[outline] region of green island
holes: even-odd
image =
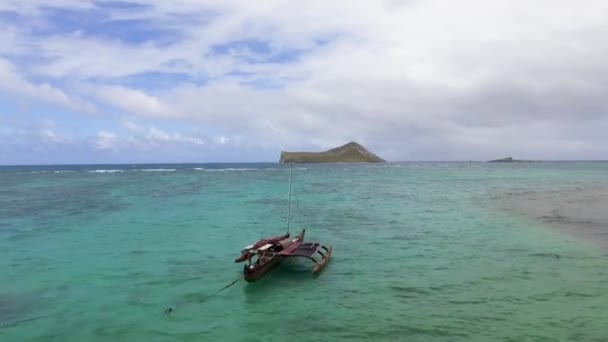
[[[529,162],[534,162],[530,160],[521,160],[513,159],[512,157],[508,157],[506,158],[498,159],[487,161],[490,162],[498,162],[511,163],[516,162],[514,163]]]
[[[280,157],[280,163],[337,163],[341,162],[356,163],[373,163],[386,162],[384,160],[368,150],[361,145],[355,142],[350,142],[345,145],[321,152],[292,152],[282,151]]]

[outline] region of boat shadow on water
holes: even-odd
[[[279,265],[271,272],[266,276],[258,281],[247,283],[243,286],[243,292],[248,300],[256,301],[266,296],[272,296],[281,291],[292,291],[300,287],[306,287],[311,285],[311,282],[315,282],[322,278],[325,271],[317,275],[311,275],[311,263],[306,260],[300,260],[295,259],[288,260]]]

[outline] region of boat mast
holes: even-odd
[[[292,176],[293,164],[290,164],[289,184],[288,202],[288,206],[287,225],[287,233],[289,233],[290,227],[290,214],[291,198],[292,180]]]

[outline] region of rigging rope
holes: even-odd
[[[292,183],[292,178],[293,164],[290,164],[289,183],[288,205],[287,222],[287,233],[291,232],[290,231],[290,219],[291,213],[290,215],[291,209],[291,203]]]
[[[299,205],[299,200],[298,200],[296,187],[294,187],[293,192],[294,197],[294,201],[296,204],[296,217],[300,226],[300,228],[301,230],[303,226],[304,227],[302,219],[302,217]]]

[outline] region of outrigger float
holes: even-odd
[[[286,234],[262,239],[246,247],[241,251],[241,255],[235,259],[235,263],[247,262],[243,269],[243,274],[246,281],[250,282],[254,282],[263,277],[281,263],[287,259],[297,257],[307,258],[313,262],[312,274],[317,275],[326,267],[330,260],[332,252],[332,246],[327,247],[318,242],[304,242],[305,228],[293,238],[290,238],[289,227],[290,208],[291,198],[291,168],[290,175],[288,205],[287,230]]]

